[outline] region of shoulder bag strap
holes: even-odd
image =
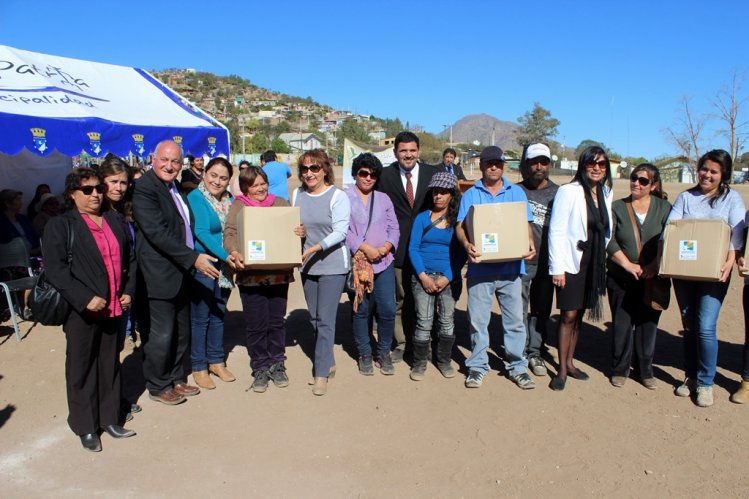
[[[365,241],[369,229],[370,227],[373,216],[373,211],[375,196],[375,192],[373,191],[372,190],[369,205],[369,215],[368,222],[363,238]]]
[[[440,223],[445,219],[445,215],[442,215],[435,220],[431,222],[430,226],[425,227],[422,233],[422,238],[433,228]]]
[[[638,250],[638,261],[642,249],[639,226],[637,222],[631,202],[627,201],[625,204],[633,227],[633,231]]]

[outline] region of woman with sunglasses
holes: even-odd
[[[370,302],[374,301],[377,324],[378,346],[377,358],[380,373],[392,376],[395,372],[390,354],[395,324],[395,287],[394,254],[400,236],[399,225],[389,196],[373,190],[383,168],[379,159],[371,153],[362,153],[353,160],[352,169],[355,185],[345,190],[352,208],[346,243],[352,256],[352,265],[356,274],[356,292],[353,298],[353,333],[359,354],[358,365],[360,374],[370,376],[374,374],[373,359],[369,327]]]
[[[112,210],[102,212],[103,196],[106,189],[95,170],[88,168],[77,168],[66,177],[64,197],[68,211],[50,220],[46,227],[42,242],[46,273],[50,282],[70,305],[71,310],[63,325],[67,343],[66,352],[66,381],[69,412],[68,423],[86,450],[97,452],[102,449],[98,431],[103,430],[114,438],[126,438],[136,434],[120,426],[120,365],[118,353],[118,337],[122,329],[122,315],[129,310],[135,287],[135,257],[118,215]]]
[[[600,146],[590,146],[583,151],[578,160],[578,167],[573,181],[560,187],[554,200],[549,229],[549,273],[557,290],[556,297],[560,315],[558,330],[559,370],[551,383],[551,389],[559,391],[563,390],[568,376],[578,380],[587,380],[590,376],[573,364],[574,354],[582,326],[583,314],[586,309],[590,320],[597,321],[602,318],[602,298],[606,290],[606,250],[611,234],[611,210],[612,196],[610,164],[606,153]]]
[[[646,388],[654,390],[657,386],[653,373],[653,364],[657,327],[661,312],[645,304],[643,300],[647,280],[657,277],[659,261],[659,241],[671,208],[662,189],[659,170],[651,164],[643,163],[634,168],[630,177],[630,195],[612,204],[613,234],[607,248],[608,260],[607,292],[612,315],[612,369],[610,381],[613,386],[622,387],[629,376],[633,351],[637,354],[638,377]]]
[[[680,311],[684,333],[683,337],[685,364],[685,380],[674,390],[677,396],[688,397],[696,391],[696,404],[701,407],[713,406],[713,387],[718,355],[717,322],[723,300],[728,289],[732,267],[736,259],[736,251],[743,247],[744,239],[744,228],[745,206],[741,195],[730,188],[729,183],[733,169],[732,159],[729,153],[723,150],[711,150],[700,158],[697,165],[697,185],[682,193],[678,196],[669,215],[668,221],[684,219],[716,219],[725,221],[731,228],[731,239],[718,282],[690,281],[679,279],[673,279],[674,290]]]
[[[327,154],[321,148],[302,153],[298,160],[298,175],[302,185],[294,192],[293,205],[300,207],[301,220],[307,234],[303,241],[302,266],[300,270],[305,298],[316,338],[314,361],[313,394],[320,396],[326,394],[329,377],[335,374],[334,346],[337,309],[350,265],[350,257],[345,241],[349,225],[351,206],[348,196],[336,187],[332,166]]]

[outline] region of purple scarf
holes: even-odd
[[[269,193],[267,197],[263,201],[259,202],[252,199],[246,196],[242,195],[236,196],[235,199],[241,201],[245,206],[262,207],[267,207],[272,206],[277,196]]]

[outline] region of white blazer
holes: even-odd
[[[578,241],[587,241],[587,235],[588,214],[583,187],[579,182],[575,181],[559,187],[553,202],[549,231],[549,275],[558,275],[566,273],[577,274],[580,270],[580,264],[583,252],[577,248]],[[605,250],[611,237],[612,220],[611,207],[613,196],[613,191],[604,185],[600,185],[603,190],[609,229],[605,235]]]

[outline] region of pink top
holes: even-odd
[[[106,308],[94,315],[105,317],[117,317],[123,314],[123,310],[120,303],[119,299],[122,289],[122,266],[119,243],[106,220],[102,217],[102,226],[100,227],[86,214],[81,214],[84,220],[89,228],[101,255],[107,273],[109,286],[109,301]]]

